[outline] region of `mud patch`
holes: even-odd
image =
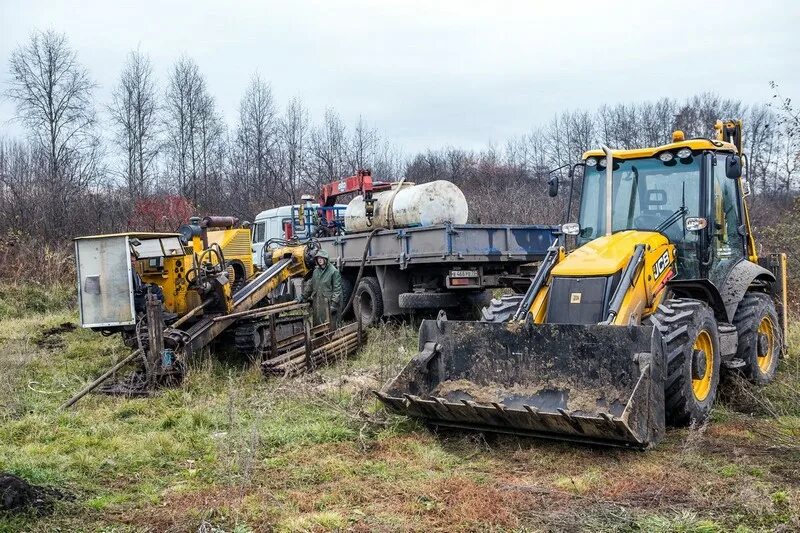
[[[508,386],[497,383],[481,385],[465,379],[443,381],[432,391],[431,396],[444,398],[455,402],[465,399],[485,404],[500,403],[513,408],[520,408],[527,404],[553,411],[557,408],[563,408],[572,413],[588,413],[593,414],[599,411],[615,412],[623,410],[627,399],[624,394],[610,384],[605,391],[594,388],[584,389],[578,385],[568,382],[556,382],[552,380],[546,384],[528,385],[515,384]]]
[[[11,513],[32,512],[38,515],[50,513],[56,500],[72,500],[71,496],[66,493],[54,488],[32,485],[23,479],[9,473],[0,473],[0,513]]]
[[[58,325],[42,330],[35,341],[36,345],[41,348],[48,348],[50,349],[61,348],[66,344],[61,336],[61,335],[72,331],[76,329],[76,324],[69,322],[65,322]]]

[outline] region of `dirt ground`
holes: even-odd
[[[25,480],[12,474],[0,472],[0,512],[9,513],[31,513],[35,515],[42,515],[51,511],[56,500],[68,499],[68,495],[63,492],[53,488],[32,485]]]

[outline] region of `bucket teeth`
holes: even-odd
[[[575,429],[575,431],[581,434],[585,433],[583,428],[580,423],[562,408],[558,408],[557,410],[560,415]]]

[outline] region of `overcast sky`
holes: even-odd
[[[255,71],[270,82],[281,108],[291,96],[300,96],[316,119],[330,106],[350,125],[361,115],[408,155],[419,149],[454,145],[475,149],[525,132],[544,123],[562,109],[595,108],[602,104],[669,97],[683,98],[706,90],[748,102],[766,102],[770,97],[769,80],[779,81],[783,93],[800,101],[800,5],[797,1],[645,2],[423,1],[220,1],[22,1],[0,0],[0,84],[7,87],[9,55],[37,29],[52,29],[65,33],[98,84],[97,103],[105,106],[129,51],[138,47],[151,56],[159,82],[163,82],[172,63],[184,52],[196,60],[230,128],[235,124],[239,99]],[[7,102],[0,103],[0,134],[14,134],[19,130],[10,123],[14,108]]]

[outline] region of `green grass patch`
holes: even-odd
[[[62,311],[75,304],[76,299],[75,286],[68,284],[61,284],[48,286],[32,283],[9,284],[0,282],[0,320],[11,318],[18,318],[34,314],[50,313]]]
[[[419,422],[385,414],[368,391],[394,376],[417,353],[416,327],[386,324],[369,330],[367,346],[356,356],[301,378],[264,380],[259,371],[234,359],[198,358],[182,386],[135,399],[89,395],[68,412],[58,410],[63,401],[128,352],[117,337],[105,337],[79,328],[47,334],[47,330],[78,321],[66,291],[36,304],[42,290],[17,288],[2,293],[0,327],[0,469],[71,493],[75,499],[59,503],[51,516],[0,516],[0,531],[100,530],[113,531],[168,530],[251,530],[320,531],[352,528],[363,530],[512,530],[683,531],[688,532],[793,530],[800,514],[800,493],[796,478],[800,424],[798,364],[794,357],[782,361],[777,383],[763,389],[748,388],[749,408],[722,403],[710,425],[702,431],[671,430],[659,448],[644,453],[507,437],[485,438],[472,434],[431,434]],[[800,340],[800,331],[794,324],[790,338]]]

